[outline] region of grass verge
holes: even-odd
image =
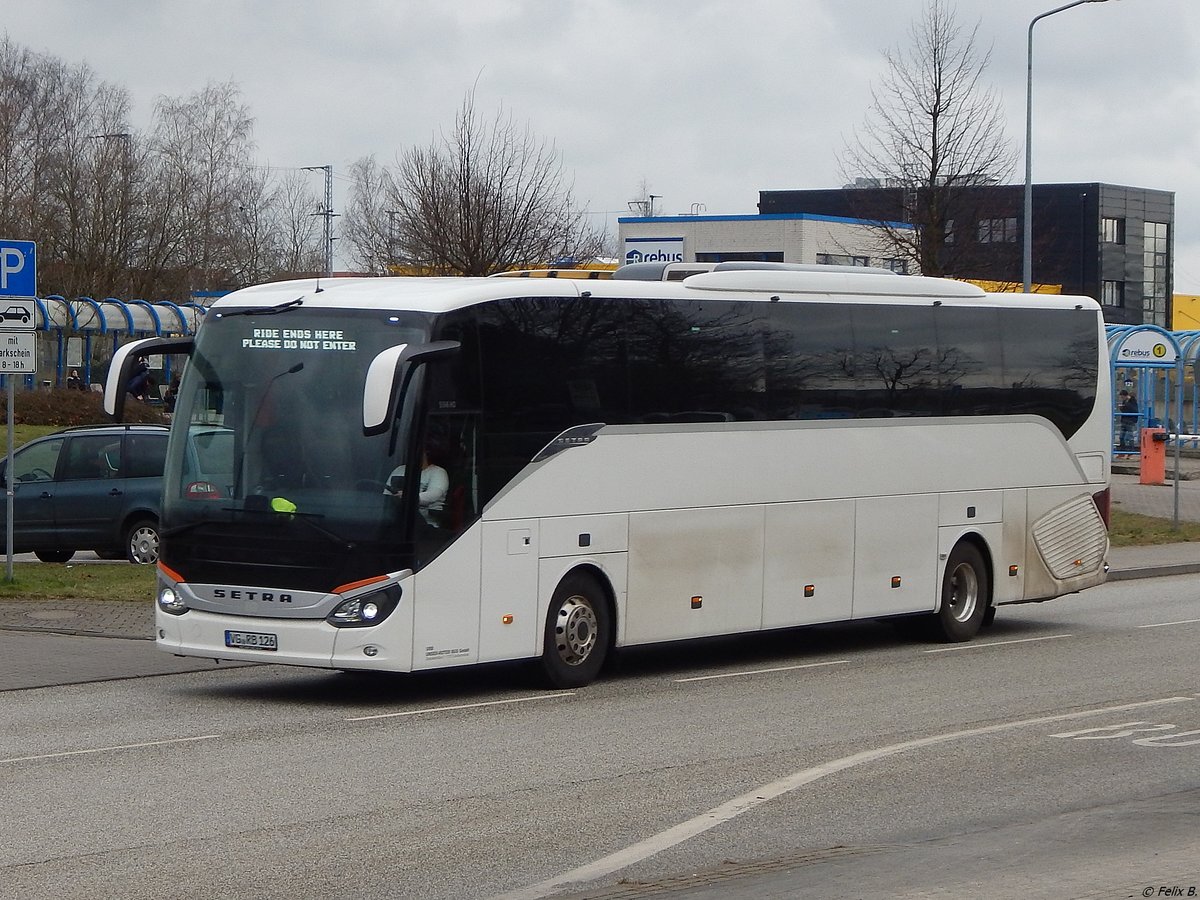
[[[120,563],[55,564],[31,562],[13,562],[13,582],[5,580],[6,570],[0,567],[0,599],[43,600],[69,599],[74,600],[115,600],[149,602],[153,598],[155,583],[155,567]]]
[[[1115,508],[1111,511],[1110,532],[1110,540],[1113,547],[1132,547],[1184,542],[1200,541],[1200,523],[1181,521],[1178,528],[1174,528],[1172,520],[1158,518],[1127,512]]]

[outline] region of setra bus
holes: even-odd
[[[706,272],[679,282],[494,278],[358,278],[266,284],[219,298],[193,338],[151,338],[123,345],[115,355],[104,399],[109,413],[120,419],[125,375],[137,354],[190,353],[175,406],[164,483],[156,618],[157,646],[172,654],[356,670],[416,671],[504,660],[539,659],[549,684],[568,688],[592,681],[616,647],[859,619],[919,615],[939,640],[969,641],[1003,604],[1045,600],[1100,584],[1106,571],[1111,402],[1101,310],[1091,298],[991,294],[964,282],[902,275],[761,269]],[[189,441],[227,431],[229,472],[192,471]],[[427,462],[440,469],[437,503],[420,496]]]

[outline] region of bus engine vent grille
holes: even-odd
[[[1052,575],[1057,579],[1064,580],[1075,576],[1094,573],[1102,565],[1108,542],[1107,530],[1093,501],[1089,496],[1082,496],[1046,514],[1032,527],[1035,546]]]

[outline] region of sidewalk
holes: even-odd
[[[146,640],[154,639],[154,611],[152,598],[142,601],[40,601],[0,600],[0,630],[29,631]],[[1200,546],[1200,542],[1111,549],[1108,559],[1111,581],[1179,574],[1200,573]],[[1114,508],[1165,519],[1173,519],[1176,501],[1175,482],[1169,481],[1163,485],[1141,485],[1135,469],[1115,462],[1112,483],[1112,501]],[[1179,521],[1200,523],[1200,459],[1183,459],[1181,469],[1185,477],[1179,481]]]
[[[75,635],[146,640],[154,640],[154,609],[152,599],[148,597],[143,601],[113,600],[70,601],[66,600],[44,601],[0,599],[0,630],[44,632]]]

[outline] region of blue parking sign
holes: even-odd
[[[36,298],[36,249],[35,242],[0,239],[0,297],[17,297]]]

